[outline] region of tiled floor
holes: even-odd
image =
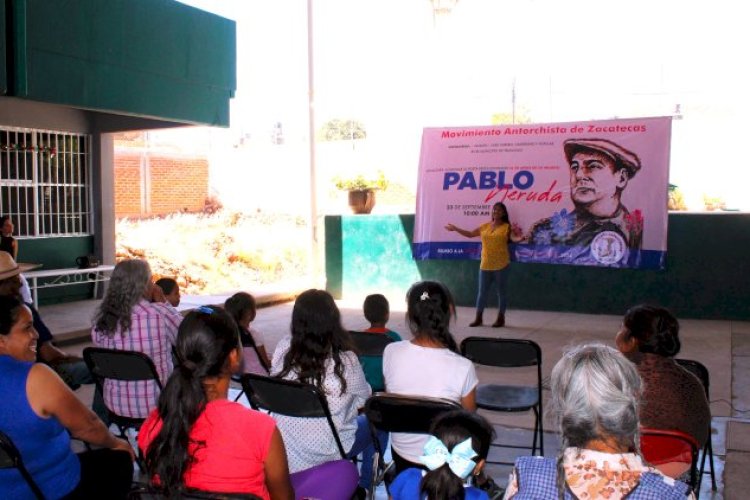
[[[680,356],[699,360],[708,366],[712,376],[713,450],[718,492],[711,492],[709,474],[705,475],[700,492],[700,499],[722,499],[725,480],[737,483],[733,491],[747,491],[750,479],[746,474],[733,474],[734,477],[724,478],[726,424],[729,419],[744,419],[748,414],[735,411],[728,404],[739,410],[750,408],[750,395],[747,390],[750,364],[750,322],[684,320],[682,324],[683,351]],[[459,307],[453,331],[458,341],[470,335],[478,335],[529,338],[540,344],[544,352],[543,371],[546,376],[566,346],[586,341],[598,341],[611,344],[620,324],[620,317],[553,312],[512,310],[507,313],[508,325],[505,329],[469,328],[465,325],[474,317],[471,308]],[[260,309],[253,326],[263,333],[268,351],[272,352],[279,339],[288,332],[292,303],[284,303]],[[56,307],[55,311],[40,311],[54,333],[76,328],[85,331],[93,310],[92,302]],[[499,442],[531,443],[533,416],[521,414],[510,418],[490,416],[496,428]],[[339,301],[344,325],[350,329],[359,329],[367,326],[358,303]],[[403,306],[393,300],[390,327],[408,338],[403,318]],[[510,466],[488,465],[488,473],[501,485],[506,484]],[[545,437],[545,456],[553,456],[557,453],[558,441],[555,433],[546,428]],[[517,453],[492,448],[491,460],[512,461]],[[89,344],[84,333],[83,341],[65,346],[67,351],[78,353]],[[77,392],[84,401],[90,402],[92,388],[84,387]],[[380,487],[376,498],[387,498],[385,491]],[[479,375],[482,382],[492,375],[480,371]],[[192,298],[192,302],[200,302],[200,298]]]

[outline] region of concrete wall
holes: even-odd
[[[621,315],[632,305],[644,302],[657,303],[670,308],[680,317],[686,318],[750,320],[750,229],[750,214],[706,213],[670,213],[666,271],[626,270],[560,265],[513,263],[509,283],[509,307],[516,309],[564,311]],[[326,216],[325,221],[326,263],[327,289],[336,297],[358,297],[378,292],[401,297],[413,282],[423,279],[443,281],[451,290],[458,305],[474,306],[477,287],[478,261],[452,260],[413,261],[411,253],[415,215],[385,216]]]

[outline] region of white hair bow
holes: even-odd
[[[472,440],[469,438],[453,447],[450,452],[441,440],[431,435],[424,447],[424,455],[419,457],[420,462],[426,466],[429,470],[435,470],[447,463],[449,467],[454,474],[462,479],[466,479],[476,466],[476,462],[471,460],[479,455],[472,448]]]

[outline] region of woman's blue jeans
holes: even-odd
[[[477,313],[481,314],[486,307],[489,291],[493,282],[495,283],[498,297],[498,303],[499,313],[504,314],[507,306],[507,282],[510,269],[510,265],[500,270],[488,271],[479,269],[479,287],[476,304]]]
[[[371,485],[372,473],[372,467],[375,449],[372,439],[372,436],[366,416],[360,414],[357,418],[357,428],[353,445],[347,456],[351,458],[355,457],[362,453],[362,460],[360,470],[360,475],[359,486],[369,489]],[[386,449],[388,442],[388,433],[380,431],[378,431],[378,440],[382,451]]]

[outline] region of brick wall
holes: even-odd
[[[208,161],[204,158],[162,153],[116,150],[115,155],[115,213],[117,218],[162,215],[181,211],[194,212],[203,210],[208,193]],[[147,180],[142,178],[142,170],[147,171],[150,177],[149,188],[147,194],[142,187]]]

